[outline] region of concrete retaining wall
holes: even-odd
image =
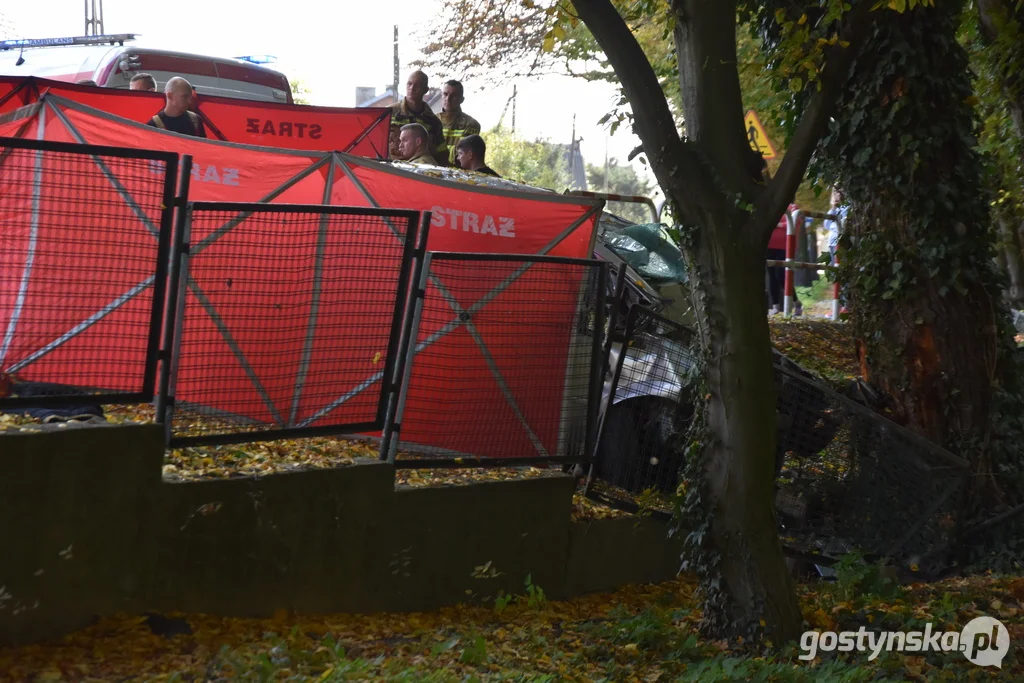
[[[47,427],[39,433],[0,433],[0,643],[32,642],[55,637],[89,624],[95,617],[119,612],[190,611],[232,616],[268,616],[282,608],[318,613],[428,610],[460,602],[493,600],[499,590],[521,593],[527,573],[553,600],[634,583],[670,580],[678,567],[678,543],[666,539],[665,525],[645,518],[570,522],[573,480],[565,475],[437,488],[395,489],[393,466],[367,459],[349,467],[251,478],[168,484],[160,479],[163,454],[161,429],[152,425],[68,427]]]

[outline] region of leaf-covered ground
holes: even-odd
[[[797,318],[787,319],[781,316],[769,316],[769,326],[773,344],[782,353],[797,363],[831,381],[844,382],[861,375],[850,324],[843,322],[835,323],[829,320],[818,318]]]
[[[526,584],[522,593],[490,607],[456,607],[433,613],[311,616],[280,613],[269,619],[230,619],[188,614],[109,618],[52,644],[0,649],[0,681],[348,681],[669,681],[673,680],[860,681],[1024,680],[1024,659],[1015,650],[1024,637],[1024,578],[982,576],[907,587],[882,597],[847,594],[857,583],[805,585],[799,590],[809,629],[913,630],[930,621],[939,629],[959,630],[970,619],[983,614],[1000,618],[1010,631],[1011,649],[1000,670],[978,668],[959,653],[884,653],[872,662],[866,653],[822,653],[811,663],[799,660],[797,647],[751,651],[743,643],[709,642],[696,634],[700,615],[688,577],[656,586],[637,586],[562,602],[548,602],[541,587]]]

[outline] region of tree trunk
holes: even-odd
[[[779,541],[773,502],[774,461],[776,400],[767,321],[763,305],[763,249],[754,248],[750,240],[718,241],[706,234],[697,242],[695,290],[701,333],[710,359],[706,374],[709,398],[707,415],[710,442],[706,447],[706,480],[711,516],[710,536],[718,551],[722,593],[707,598],[716,608],[713,614],[705,610],[705,628],[710,634],[747,636],[758,618],[765,620],[765,637],[777,645],[799,637],[802,619]]]
[[[988,289],[980,282],[971,283],[965,293],[950,289],[944,291],[922,270],[918,275],[918,283],[896,300],[886,300],[876,296],[865,298],[863,291],[854,289],[849,304],[857,332],[862,374],[887,394],[895,418],[937,444],[949,447],[961,436],[982,434],[987,430],[996,367],[997,341],[995,319],[997,305]],[[902,207],[878,202],[855,220],[855,236],[866,230],[875,231],[902,222],[893,218]]]
[[[993,261],[988,209],[982,192],[981,161],[970,142],[975,118],[967,101],[972,92],[966,55],[955,38],[959,17],[958,2],[948,2],[889,17],[863,48],[842,106],[863,121],[850,135],[836,162],[842,171],[840,182],[853,201],[844,270],[863,374],[889,396],[896,419],[936,443],[974,459],[978,472],[983,470],[998,349],[997,316],[1004,314]],[[934,111],[946,112],[941,127],[918,126],[918,117]]]
[[[718,635],[749,637],[758,632],[758,620],[765,622],[765,637],[779,644],[799,637],[802,619],[778,537],[773,500],[776,401],[767,321],[763,304],[763,259],[768,237],[744,232],[747,215],[723,202],[706,205],[691,258],[695,264],[695,308],[709,365],[705,372],[709,397],[707,416],[710,442],[704,455],[712,543],[717,550],[722,591],[708,598],[717,608],[712,615],[705,611],[705,630]],[[748,147],[745,140],[731,133],[743,130],[741,97],[736,69],[735,8],[724,2],[714,11],[702,0],[681,0],[672,6],[676,14],[675,38],[687,135],[721,174],[727,185],[742,186]]]
[[[707,551],[700,573],[706,631],[721,637],[763,635],[778,645],[796,638],[802,630],[801,614],[781,550],[774,514],[775,390],[768,329],[763,302],[764,255],[771,232],[797,189],[815,147],[828,122],[856,47],[869,23],[867,5],[862,2],[851,14],[839,45],[827,50],[828,70],[804,111],[779,170],[767,187],[761,182],[761,158],[749,148],[744,129],[735,40],[737,3],[724,0],[670,0],[687,137],[682,141],[657,77],[638,43],[610,0],[573,0],[574,8],[603,49],[634,112],[633,127],[679,222],[690,264],[695,313],[706,364],[706,433],[700,434],[703,452],[690,470],[700,468],[687,495],[687,510],[703,520],[688,538],[688,547]],[[754,210],[741,208],[743,198]]]

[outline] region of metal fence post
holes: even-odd
[[[416,284],[415,297],[415,303],[410,332],[408,338],[406,357],[404,361],[403,375],[394,419],[387,444],[382,443],[381,453],[382,459],[394,464],[397,453],[401,432],[401,424],[404,412],[416,350],[420,324],[423,311],[423,304],[429,279],[432,254],[428,251],[422,260],[420,276]]]
[[[610,361],[610,354],[614,336],[614,328],[618,323],[620,308],[624,295],[625,289],[626,271],[628,267],[623,263],[617,270],[616,277],[616,282],[611,309],[608,319],[608,336],[606,337],[603,361],[604,370],[607,371]]]
[[[832,316],[832,321],[838,321],[841,309],[840,302],[840,285],[838,277],[838,270],[834,270],[835,278],[833,285]],[[837,267],[839,264],[839,245],[837,243],[833,257],[833,263],[832,265]]]
[[[157,268],[154,276],[152,310],[150,325],[150,346],[147,356],[147,368],[144,393],[152,396],[154,401],[159,401],[158,393],[162,385],[162,363],[166,357],[164,344],[163,329],[169,314],[167,308],[169,289],[173,284],[170,279],[173,258],[175,217],[178,196],[179,176],[179,161],[177,157],[168,164],[165,179],[158,239],[158,259]],[[185,154],[186,164],[190,164],[192,158]],[[160,363],[160,373],[156,371]]]
[[[593,342],[592,359],[602,358],[601,362],[592,363],[591,376],[590,398],[587,413],[587,419],[585,443],[585,457],[590,457],[596,450],[598,422],[605,370],[603,352],[604,343],[601,337],[605,329],[605,310],[608,269],[608,263],[602,263],[597,272],[598,279],[595,306],[595,315],[593,327]]]
[[[191,207],[187,202],[180,214],[179,222],[180,230],[179,269],[175,291],[175,308],[168,311],[167,329],[169,344],[169,351],[166,372],[165,399],[162,407],[164,419],[165,443],[169,445],[172,437],[178,367],[179,368],[182,335],[184,324],[185,303],[190,261]]]
[[[387,461],[390,450],[390,445],[395,429],[395,425],[399,402],[403,396],[406,362],[410,345],[414,348],[417,341],[415,335],[418,324],[416,317],[417,307],[420,301],[421,279],[424,271],[427,239],[432,213],[428,211],[422,214],[415,246],[412,256],[413,266],[404,301],[405,310],[403,316],[401,333],[393,376],[387,379],[391,383],[387,409],[382,430],[379,459]]]
[[[605,341],[601,365],[601,385],[594,425],[594,440],[591,449],[587,451],[586,456],[589,462],[585,480],[584,493],[589,492],[593,475],[593,470],[600,441],[606,409],[610,407],[611,395],[608,396],[609,406],[604,406],[604,386],[605,380],[611,382],[617,369],[611,368],[611,353],[615,335],[615,328],[618,323],[620,313],[619,309],[622,303],[625,291],[626,272],[627,266],[623,263],[616,271],[616,284],[607,325],[608,331]],[[623,352],[628,344],[628,336],[624,327],[623,346]],[[632,318],[630,310],[625,316],[628,326]]]
[[[180,167],[180,176],[177,195],[174,199],[174,237],[171,249],[166,296],[167,300],[164,310],[164,327],[161,339],[161,368],[158,391],[155,406],[155,423],[165,424],[165,445],[170,437],[170,417],[168,410],[173,350],[173,343],[178,315],[178,301],[182,294],[179,283],[182,273],[182,260],[187,249],[186,222],[186,215],[193,159],[191,155],[183,155]]]
[[[796,228],[797,220],[803,217],[798,209],[794,215],[786,212],[786,266],[784,280],[784,313],[785,317],[791,317],[794,309],[795,285],[793,264],[795,260],[796,242]]]
[[[638,318],[642,307],[634,304],[630,309],[626,316],[625,326],[621,349],[615,366],[611,368],[610,353],[607,361],[609,370],[611,374],[609,380],[609,390],[605,409],[600,416],[593,451],[590,455],[591,466],[588,471],[584,487],[584,495],[589,495],[593,487],[594,475],[594,469],[597,464],[597,456],[603,436],[607,413],[612,408],[618,384],[628,350],[636,332]],[[602,386],[602,402],[604,402]]]

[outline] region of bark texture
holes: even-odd
[[[840,105],[849,114],[825,138],[825,151],[853,206],[841,247],[849,256],[841,266],[864,376],[887,395],[894,418],[934,442],[975,461],[977,472],[989,471],[985,462],[999,348],[997,323],[1004,310],[996,276],[988,205],[983,190],[982,161],[974,145],[975,113],[968,101],[973,93],[967,55],[956,39],[963,5],[954,0],[900,14],[888,12],[863,46]],[[930,125],[919,125],[937,110],[945,114]]]

